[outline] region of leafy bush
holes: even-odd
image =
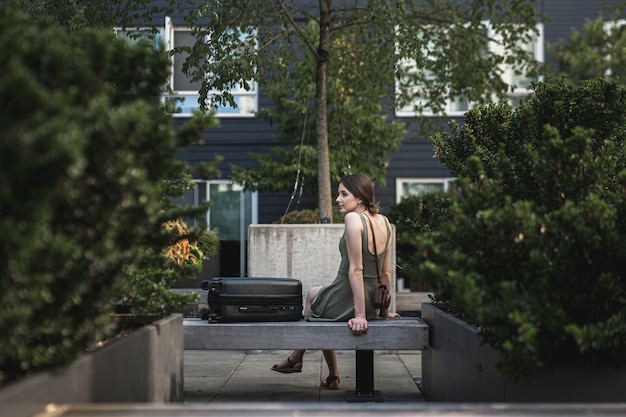
[[[400,202],[390,207],[386,214],[390,221],[396,227],[396,252],[397,274],[408,279],[415,284],[425,284],[425,280],[417,266],[421,263],[420,244],[420,237],[423,233],[436,232],[441,229],[442,225],[449,220],[450,216],[449,210],[452,203],[452,197],[448,193],[438,192],[430,192],[422,195],[403,198]]]
[[[160,237],[165,242],[171,242],[168,247],[166,243],[157,244],[145,248],[141,261],[127,271],[128,279],[121,280],[119,294],[121,295],[119,301],[120,309],[136,315],[157,315],[164,316],[182,307],[193,300],[194,296],[180,294],[169,290],[179,279],[194,278],[201,270],[205,254],[213,254],[218,253],[219,239],[216,233],[211,231],[191,230],[186,223],[181,220],[169,220],[163,224]]]
[[[315,224],[319,223],[319,212],[317,209],[313,210],[309,209],[302,210],[294,211],[288,213],[280,218],[273,223],[275,224]],[[343,223],[343,215],[335,208],[333,208],[333,223]]]
[[[177,151],[210,125],[212,119],[200,117],[174,135],[171,118],[158,103],[161,87],[168,76],[169,56],[146,46],[131,47],[108,32],[82,31],[67,35],[61,27],[42,21],[35,23],[8,6],[0,7],[0,25],[4,35],[0,39],[0,100],[7,104],[0,113],[0,164],[4,172],[0,179],[0,353],[0,384],[31,370],[66,364],[111,330],[109,325],[114,303],[120,298],[120,283],[129,279],[129,271],[138,271],[147,266],[146,251],[159,252],[177,241],[163,232],[162,224],[180,217],[181,211],[166,207],[163,202],[172,181],[179,181],[185,168],[176,158]]]
[[[433,140],[440,159],[457,177],[457,193],[452,203],[450,219],[435,231],[419,236],[420,271],[434,290],[438,299],[448,303],[451,310],[465,315],[476,323],[489,343],[507,354],[502,370],[515,377],[527,376],[539,368],[575,365],[622,367],[626,356],[626,206],[626,91],[617,84],[600,80],[575,86],[562,80],[537,85],[533,96],[514,109],[501,105],[480,107],[468,113],[463,127],[451,124],[451,134],[436,134]]]

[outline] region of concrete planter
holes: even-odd
[[[497,363],[503,359],[503,354],[483,343],[475,328],[431,304],[422,304],[422,318],[429,326],[429,348],[422,353],[422,391],[427,400],[433,402],[626,402],[626,370],[567,368],[541,370],[534,375],[531,380],[514,381],[501,374],[496,367]]]
[[[184,401],[183,370],[183,318],[181,314],[175,314],[145,326],[95,351],[81,357],[68,367],[52,372],[45,372],[26,377],[0,390],[0,415],[15,417],[30,416],[43,410],[47,403],[86,403],[154,402],[159,403]]]
[[[248,277],[264,277],[293,278],[301,280],[303,284],[303,296],[311,287],[327,285],[336,277],[340,262],[339,243],[344,230],[344,224],[260,224],[249,226],[248,267]],[[392,265],[395,265],[395,227],[392,226],[391,257]],[[392,292],[392,299],[391,310],[395,309],[395,288]],[[392,282],[395,287],[395,267],[391,268],[392,272]]]
[[[248,261],[248,277],[265,277],[294,278],[302,281],[304,294],[310,287],[327,284],[335,278],[340,260],[338,245],[344,229],[342,224],[260,224],[249,226]]]

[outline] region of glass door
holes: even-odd
[[[220,253],[220,276],[246,276],[246,267],[248,226],[257,222],[257,194],[244,190],[242,186],[228,182],[210,181],[207,184],[207,197],[211,204],[207,220],[208,226],[212,229],[218,229],[221,246]]]

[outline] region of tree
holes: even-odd
[[[189,51],[188,68],[196,81],[203,80],[202,99],[206,99],[211,88],[224,91],[214,99],[233,103],[227,88],[240,84],[246,85],[243,80],[257,80],[261,86],[287,85],[295,62],[300,62],[303,53],[311,56],[316,65],[309,72],[314,83],[315,123],[319,218],[331,218],[332,199],[330,190],[331,178],[329,148],[329,71],[335,70],[335,75],[355,102],[377,103],[383,109],[393,108],[393,97],[398,106],[404,106],[419,95],[422,100],[416,111],[422,111],[426,108],[442,113],[445,100],[460,96],[477,103],[503,97],[509,87],[500,78],[503,63],[516,66],[518,71],[525,72],[534,70],[532,61],[520,43],[534,34],[537,14],[532,2],[521,0],[482,0],[463,2],[436,1],[432,2],[379,0],[373,1],[341,1],[321,0],[317,3],[306,1],[263,0],[247,1],[236,0],[197,2],[197,10],[186,19],[189,25],[197,28],[198,42]],[[498,42],[508,53],[504,55],[485,54],[487,41]],[[316,27],[316,41],[311,41],[305,29],[308,23]],[[491,35],[486,34],[484,18],[490,19]],[[250,37],[241,36],[241,30],[250,32]],[[414,61],[414,68],[401,64]]]
[[[315,105],[313,98],[315,87],[311,71],[315,63],[309,53],[294,65],[288,81],[279,85],[271,84],[264,90],[276,107],[272,109],[262,109],[258,115],[272,123],[277,123],[281,132],[276,141],[293,146],[279,146],[271,149],[269,154],[254,154],[250,155],[259,163],[259,168],[248,169],[232,166],[234,174],[233,180],[241,183],[252,184],[258,189],[274,191],[283,191],[294,187],[294,181],[307,196],[314,199],[318,198]],[[331,178],[336,179],[353,172],[360,172],[369,176],[375,183],[384,185],[386,167],[389,163],[388,153],[398,150],[406,129],[399,123],[390,121],[382,112],[380,103],[358,99],[340,75],[351,63],[352,58],[348,59],[341,57],[328,71],[330,80],[327,84],[329,167]],[[310,25],[307,29],[311,39],[318,34]],[[333,43],[348,42],[348,39],[334,38]]]
[[[623,52],[626,47],[626,27],[623,23],[622,6],[615,11],[611,19],[606,21],[602,14],[595,19],[587,21],[581,30],[572,29],[569,37],[565,42],[550,44],[546,47],[549,55],[555,63],[555,73],[566,75],[570,81],[578,83],[587,80],[600,78],[613,79],[623,84],[626,77],[626,57]]]

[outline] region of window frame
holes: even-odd
[[[621,19],[617,19],[605,21],[603,25],[603,28],[608,37],[610,38],[613,30],[618,30],[622,27],[626,25],[626,17]],[[610,67],[605,70],[604,77],[611,79],[613,77],[613,72]],[[609,56],[605,56],[606,61],[612,58]]]
[[[255,118],[258,111],[259,94],[259,90],[257,81],[250,81],[251,89],[247,90],[240,88],[229,91],[236,103],[238,107],[222,106],[213,107],[216,118]],[[194,104],[186,104],[181,107],[183,111],[171,113],[174,118],[188,117],[192,116],[193,112],[200,110],[200,105],[196,104],[199,97],[199,90],[176,90],[174,82],[176,70],[174,53],[171,57],[171,74],[168,81],[170,92],[160,97],[163,103],[171,99],[179,99],[186,100],[195,96],[196,100]],[[164,34],[167,51],[171,52],[175,47],[176,32],[192,32],[194,28],[186,26],[180,26],[174,25],[170,17],[166,15]],[[214,90],[209,92],[208,97],[209,100],[220,92]],[[246,106],[240,104],[242,99],[250,99]],[[207,102],[207,107],[211,108],[211,103]],[[184,109],[190,109],[185,112]]]
[[[412,194],[408,194],[404,193],[404,184],[443,184],[443,192],[447,192],[457,179],[454,177],[428,177],[430,178],[422,177],[397,177],[395,185],[396,195],[396,204],[400,203],[403,198],[411,196],[420,195],[430,191],[425,191],[422,193]]]
[[[170,74],[165,85],[168,90],[161,94],[160,101],[164,106],[170,100],[175,100],[175,106],[181,110],[170,114],[176,118],[187,118],[192,116],[194,111],[200,111],[199,96],[199,90],[176,90],[175,80],[176,76],[176,55],[170,54]],[[257,81],[250,81],[250,91],[239,87],[229,91],[237,104],[237,108],[229,106],[214,106],[216,118],[255,118],[258,111],[259,105],[259,89]],[[163,26],[157,27],[154,36],[154,48],[162,47],[160,41],[169,54],[175,47],[176,32],[191,32],[195,29],[185,26],[174,25],[170,17],[166,15]],[[114,27],[114,33],[123,32],[127,33],[136,32],[153,32],[153,28],[139,26],[127,28]],[[209,100],[220,92],[215,90],[209,93]],[[209,108],[211,103],[206,103]]]

